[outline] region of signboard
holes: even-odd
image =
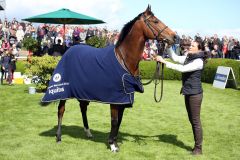
[[[229,80],[232,80],[234,84],[234,87],[238,86],[236,84],[236,82],[235,77],[233,71],[231,67],[218,66],[216,74],[214,79],[213,86],[214,87],[222,89],[225,89],[226,85]],[[232,79],[229,79],[229,75],[231,75]]]

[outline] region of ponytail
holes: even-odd
[[[205,65],[207,62],[208,56],[208,52],[204,50],[203,53],[203,61]]]

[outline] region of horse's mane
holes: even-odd
[[[116,47],[118,47],[122,42],[125,38],[127,34],[128,34],[135,22],[139,19],[142,14],[141,12],[139,15],[129,22],[125,24],[120,33],[118,40],[116,44]]]
[[[139,15],[132,20],[126,24],[125,24],[120,33],[117,43],[116,42],[116,47],[118,47],[122,42],[125,38],[126,36],[130,31],[135,22],[138,20],[143,13],[140,13]],[[154,16],[154,13],[151,11],[149,11],[149,14]]]

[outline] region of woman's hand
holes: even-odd
[[[156,56],[155,59],[157,61],[165,64],[167,62],[161,57],[163,56]]]

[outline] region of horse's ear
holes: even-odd
[[[148,6],[145,12],[151,12],[151,5],[148,4]]]

